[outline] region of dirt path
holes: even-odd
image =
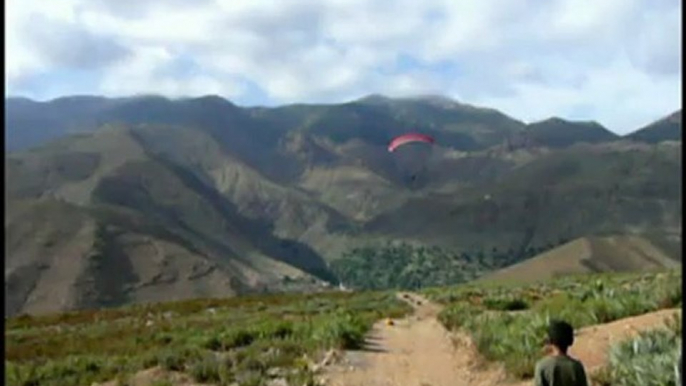
[[[499,385],[518,386],[531,385],[531,381],[512,382],[508,381],[502,368],[496,364],[486,367],[478,361],[478,355],[469,338],[463,334],[449,333],[436,319],[440,307],[415,294],[406,293],[398,295],[416,308],[414,314],[404,319],[394,321],[392,326],[381,320],[374,326],[364,350],[347,352],[342,362],[328,369],[322,380],[329,386],[492,386]],[[570,355],[580,359],[590,372],[605,363],[605,355],[610,344],[634,335],[639,331],[657,327],[670,315],[681,310],[664,310],[607,324],[581,329]]]
[[[408,318],[394,321],[394,325],[388,326],[384,320],[377,323],[371,332],[366,350],[347,353],[343,363],[332,367],[325,377],[327,386],[418,386],[502,385],[504,381],[504,372],[493,369],[476,370],[476,354],[468,341],[449,333],[436,319],[440,307],[415,294],[400,294],[402,298],[414,306],[416,312]]]

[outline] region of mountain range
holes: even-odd
[[[544,251],[578,237],[640,236],[678,263],[681,259],[681,111],[622,137],[593,122],[578,122],[553,118],[529,125],[495,110],[467,105],[444,97],[391,98],[373,95],[347,103],[327,105],[296,104],[271,108],[238,106],[217,96],[173,100],[156,96],[113,98],[78,96],[38,102],[23,98],[5,99],[5,208],[5,262],[6,314],[37,313],[197,297],[227,296],[266,291],[319,290],[340,282],[330,265],[354,248],[402,242],[454,251],[507,251],[509,262],[523,259],[531,249]],[[409,132],[421,132],[435,137],[435,145],[409,144],[390,154],[385,147],[393,137]]]

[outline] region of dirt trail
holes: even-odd
[[[415,308],[414,314],[401,320],[395,320],[392,326],[381,320],[374,326],[364,350],[347,352],[342,362],[328,368],[322,380],[329,386],[491,386],[498,385],[519,386],[530,385],[532,380],[516,382],[508,381],[503,368],[495,364],[485,366],[479,361],[477,352],[466,335],[458,333],[449,333],[436,319],[440,307],[415,294],[406,293],[398,295]],[[664,310],[653,313],[617,321],[612,323],[581,329],[570,354],[582,361],[590,372],[605,363],[605,355],[610,344],[633,335],[639,331],[657,327],[670,315],[681,310]]]
[[[415,294],[400,294],[402,298],[414,306],[415,312],[412,316],[394,321],[394,325],[388,326],[384,320],[377,323],[371,332],[366,350],[348,352],[343,363],[332,367],[325,377],[327,386],[430,386],[490,385],[504,384],[504,373],[496,369],[476,369],[476,353],[467,340],[448,332],[436,319],[440,307]]]

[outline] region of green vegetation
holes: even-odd
[[[449,330],[463,329],[471,335],[479,351],[486,360],[501,362],[512,376],[523,379],[531,377],[535,363],[540,357],[546,327],[551,318],[560,318],[568,321],[577,329],[589,325],[603,323],[656,310],[680,306],[682,300],[681,281],[681,272],[671,271],[666,273],[575,276],[558,279],[554,281],[523,286],[468,285],[447,289],[432,288],[424,291],[430,299],[447,305],[438,318]]]
[[[472,256],[465,254],[456,254],[447,252],[436,247],[417,247],[407,244],[402,244],[397,246],[389,245],[377,248],[373,247],[356,248],[346,253],[339,259],[332,263],[332,270],[345,285],[355,288],[372,289],[385,289],[392,288],[415,289],[427,286],[438,286],[462,283],[475,278],[485,271],[488,266],[483,256]]]
[[[6,383],[13,385],[78,385],[115,380],[125,381],[140,370],[158,367],[168,374],[183,374],[196,382],[223,385],[263,385],[269,379],[282,378],[294,384],[314,385],[312,365],[329,349],[358,349],[363,347],[365,335],[376,320],[386,317],[400,317],[410,310],[390,292],[332,293],[304,295],[287,294],[187,301],[34,317],[23,315],[6,321]],[[521,379],[531,377],[535,362],[539,359],[546,326],[551,318],[563,318],[578,328],[661,309],[678,307],[682,303],[681,272],[671,271],[645,274],[603,274],[563,277],[553,281],[526,285],[482,283],[443,288],[429,288],[422,291],[429,299],[446,305],[438,319],[450,330],[462,329],[469,333],[484,359],[502,363],[510,375]],[[595,376],[602,385],[669,385],[671,375],[647,378],[651,374],[663,374],[672,368],[681,334],[680,321],[675,320],[668,329],[643,334],[636,339],[613,349],[610,365]],[[160,386],[171,381],[158,379]]]
[[[494,248],[487,252],[481,250],[457,253],[437,247],[414,246],[406,243],[396,245],[387,245],[379,247],[364,247],[352,249],[331,264],[331,269],[344,284],[352,288],[363,289],[402,289],[413,290],[433,286],[445,286],[466,283],[492,270],[504,267],[542,252],[544,248],[532,248],[519,252],[512,249],[503,251]],[[550,244],[547,248],[552,248],[566,240],[561,239],[557,244]]]
[[[375,320],[385,317],[400,317],[410,310],[390,293],[328,293],[304,295],[277,295],[189,301],[92,311],[86,311],[38,317],[23,316],[6,320],[6,384],[21,386],[52,385],[81,385],[118,379],[123,380],[140,370],[159,366],[165,370],[187,374],[196,381],[227,385],[231,383],[261,385],[271,377],[280,377],[303,384],[311,384],[313,375],[308,364],[330,348],[350,349],[361,348],[364,336]]]
[[[679,384],[677,380],[677,365],[681,349],[682,330],[681,325],[681,318],[677,316],[667,323],[667,328],[662,328],[640,333],[638,337],[624,341],[612,347],[609,356],[609,365],[594,376],[594,380],[601,386],[675,386]]]

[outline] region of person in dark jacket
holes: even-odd
[[[546,340],[546,345],[550,352],[550,355],[542,359],[536,364],[534,378],[536,386],[588,386],[588,381],[584,367],[581,362],[569,356],[567,352],[574,342],[574,334],[573,327],[565,321],[551,321],[548,330],[548,336]]]

